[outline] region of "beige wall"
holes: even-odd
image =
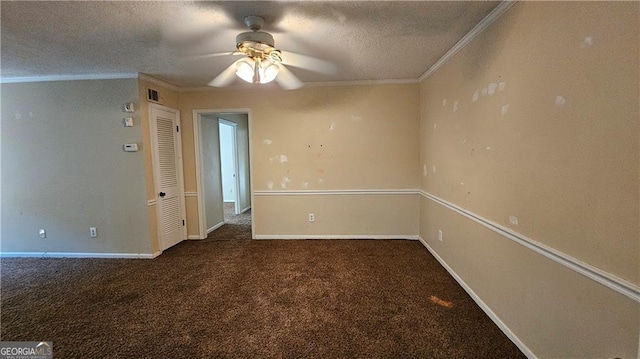
[[[588,2],[519,2],[421,85],[421,163],[423,170],[420,189],[631,283],[640,284],[639,181],[639,66],[639,3]],[[539,357],[637,357],[640,307],[629,299],[489,232],[423,197],[420,231],[422,237]],[[435,239],[438,228],[444,231],[444,242]],[[510,222],[510,215],[518,218],[518,224]]]
[[[414,84],[401,85],[342,86],[312,87],[291,91],[268,88],[244,90],[215,90],[180,93],[180,108],[185,130],[182,134],[185,162],[185,185],[187,191],[196,191],[193,144],[192,111],[196,109],[250,109],[250,137],[252,169],[252,187],[254,191],[355,190],[360,189],[384,190],[399,189],[415,189],[418,184],[418,157],[419,123],[418,86]],[[301,235],[316,233],[331,235],[353,218],[334,217],[316,221],[313,231],[307,227],[307,212],[301,214],[298,209],[307,199],[299,196],[288,200],[287,206],[276,205],[263,207],[265,215],[277,214],[285,218],[297,218],[298,222],[286,228],[276,221],[257,219],[255,225],[256,235],[266,234]],[[374,231],[359,229],[357,234],[417,235],[417,222],[411,225]],[[400,212],[392,207],[386,207],[377,213],[377,220],[384,222],[392,220],[403,223]],[[354,208],[355,213],[366,212],[368,207],[377,207],[376,197],[366,196],[357,199],[362,207]],[[406,208],[417,208],[414,197],[398,194],[396,204]],[[325,195],[323,207],[338,209],[340,203],[333,197]],[[197,206],[188,206],[188,220],[197,220]]]
[[[130,114],[123,111],[125,103],[132,102],[137,106],[138,92],[137,80],[133,79],[112,80],[41,82],[2,85],[2,214],[2,252],[53,253],[76,253],[128,255],[149,254],[154,252],[149,243],[150,235],[146,208],[143,152],[126,153],[122,150],[125,143],[142,143],[143,133],[139,124],[140,112]],[[123,127],[123,117],[134,116],[134,127]],[[98,238],[90,238],[89,227],[97,227]],[[47,230],[47,238],[41,239],[37,233],[40,228]]]
[[[256,196],[253,208],[254,212],[254,224],[260,231],[256,233],[257,238],[403,238],[415,238],[418,231],[419,203],[419,198],[416,194],[393,195],[328,195],[262,196]],[[308,213],[314,213],[316,222],[308,222]]]

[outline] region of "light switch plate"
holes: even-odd
[[[133,127],[133,117],[127,117],[123,119],[123,123],[124,127]]]

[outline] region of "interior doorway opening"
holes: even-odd
[[[198,239],[253,239],[252,212],[252,201],[249,134],[250,114],[249,110],[194,110],[194,131],[196,143],[196,152],[197,192],[200,225]]]
[[[239,188],[240,186],[238,173],[239,165],[237,142],[238,142],[237,135],[237,123],[226,120],[222,118],[218,118],[219,126],[220,152],[222,185],[225,219],[227,223],[230,215],[236,215],[241,213],[240,192]]]

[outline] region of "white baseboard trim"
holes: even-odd
[[[527,357],[532,359],[537,358],[533,352],[526,346],[490,308],[458,275],[427,243],[423,238],[419,237],[419,240],[425,247],[436,259],[463,288],[486,314]]]
[[[142,259],[153,259],[163,253],[159,251],[153,253],[97,253],[75,252],[0,252],[0,257],[5,258],[17,257],[24,258],[107,258]]]
[[[187,238],[187,240],[199,240],[204,239],[202,238],[198,235],[188,235]]]
[[[224,225],[224,221],[223,221],[219,223],[208,229],[207,229],[206,233],[207,235]]]
[[[634,284],[624,280],[612,274],[581,261],[562,252],[538,242],[508,228],[487,219],[445,200],[423,191],[419,191],[422,196],[469,219],[513,241],[529,249],[571,269],[603,285],[640,303],[640,287]]]
[[[251,206],[249,206],[247,207],[243,209],[242,209],[240,213],[242,214],[250,210],[251,208]]]
[[[419,239],[418,235],[306,235],[300,234],[302,235],[255,235],[255,239],[263,239],[267,240],[280,239],[288,240],[293,239],[377,239],[388,239],[413,240],[417,240]]]

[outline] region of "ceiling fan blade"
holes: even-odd
[[[337,67],[332,63],[327,61],[304,55],[298,54],[293,52],[285,51],[281,51],[282,62],[286,65],[304,69],[312,71],[329,75],[334,75],[337,71]]]
[[[236,76],[236,63],[240,60],[236,60],[229,66],[218,75],[214,79],[208,83],[209,86],[218,87],[224,87],[229,85],[235,80]]]
[[[279,69],[278,75],[276,76],[275,80],[283,89],[290,90],[297,89],[303,86],[303,83],[289,70],[282,64]]]
[[[238,51],[235,51],[231,52],[226,52],[212,53],[193,55],[189,56],[190,58],[195,59],[200,59],[216,57],[229,56],[237,56],[244,55],[240,52]]]

